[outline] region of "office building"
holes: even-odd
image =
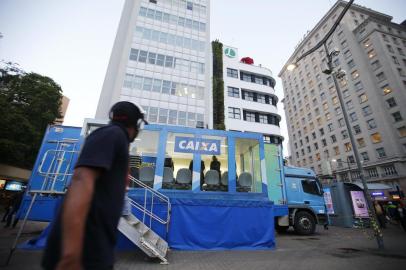
[[[365,177],[370,182],[381,182],[406,191],[406,29],[404,25],[392,23],[392,17],[359,5],[353,4],[327,43],[330,52],[335,49],[341,52],[333,58],[334,69],[347,71],[344,79],[338,80],[351,125],[359,151]],[[306,36],[299,44],[279,74],[282,80],[285,97],[283,101],[286,115],[289,135],[289,146],[293,165],[308,167],[316,171],[319,176],[327,178],[332,176],[340,181],[358,181],[361,175],[357,168],[339,100],[331,75],[324,74],[326,56],[322,47],[299,62],[299,66],[291,72],[287,70],[287,66],[320,41],[329,30],[347,3],[339,0]]]
[[[211,72],[211,52],[209,32],[210,13],[209,0],[126,0],[124,6],[97,109],[96,118],[101,119],[106,119],[110,108],[115,102],[123,100],[130,101],[140,104],[146,110],[148,122],[153,123],[195,127],[211,127],[212,101],[210,80]]]
[[[283,138],[280,133],[279,123],[281,118],[277,111],[278,98],[275,93],[274,87],[275,83],[271,70],[260,65],[254,65],[254,60],[249,57],[239,57],[237,48],[224,45],[222,48],[222,54],[224,89],[224,122],[226,130],[246,131],[260,133],[264,135],[265,142],[280,144]]]

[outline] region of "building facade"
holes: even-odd
[[[210,76],[211,72],[210,21],[210,0],[126,0],[124,6],[97,109],[96,118],[101,119],[106,119],[110,108],[115,102],[124,100],[139,103],[147,113],[148,122],[155,123],[195,127],[212,127],[211,113],[211,91]]]
[[[352,5],[327,43],[329,50],[339,49],[340,54],[332,59],[336,70],[342,69],[346,72],[346,77],[338,81],[351,125],[359,151],[365,176],[368,181],[385,183],[406,190],[406,95],[406,27],[392,22],[392,17],[359,5]],[[340,181],[350,181],[359,180],[360,175],[355,162],[354,155],[343,116],[341,107],[331,75],[322,74],[326,61],[323,47],[300,61],[298,67],[291,72],[287,70],[287,66],[322,39],[329,30],[347,3],[339,0],[300,43],[279,74],[282,80],[285,97],[283,101],[288,125],[290,154],[294,165],[308,167],[314,170],[321,176],[332,176]]]
[[[275,83],[271,70],[267,68],[253,64],[253,60],[247,57],[240,59],[238,55],[238,49],[228,46],[223,46],[223,70],[224,90],[225,126],[227,130],[247,131],[265,134],[263,139],[267,142],[280,144],[283,138],[280,133],[279,123],[281,118],[277,111],[278,98],[275,93],[274,87]]]

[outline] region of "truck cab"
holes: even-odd
[[[320,224],[326,221],[326,208],[324,200],[322,187],[318,179],[312,170],[304,168],[285,166],[284,169],[284,183],[286,195],[285,196],[289,211],[289,215],[278,219],[276,228],[278,232],[286,231],[291,225],[298,234],[307,235],[313,234],[316,228],[316,224]]]

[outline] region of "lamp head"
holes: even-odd
[[[288,65],[287,68],[288,71],[293,71],[296,67],[297,69],[297,64],[296,63],[292,63]]]

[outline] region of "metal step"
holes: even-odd
[[[158,257],[164,264],[168,263],[166,257],[165,259],[168,249],[168,243],[133,215],[129,215],[120,219],[118,227],[119,231],[123,233],[130,241],[136,245],[145,253],[150,257]]]

